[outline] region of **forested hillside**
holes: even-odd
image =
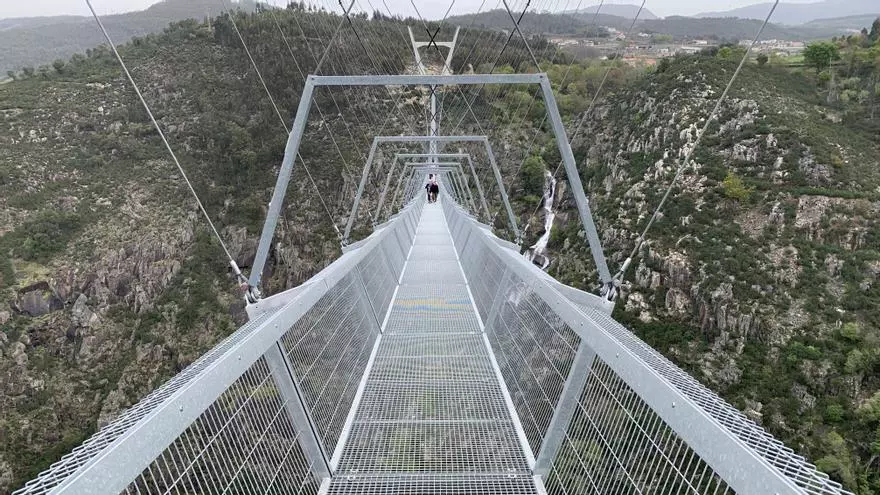
[[[640,17],[636,24],[637,32],[660,35],[668,35],[678,39],[689,39],[702,38],[720,41],[736,41],[752,38],[762,22],[751,19],[721,18],[699,18],[679,16],[672,16],[661,19]],[[522,29],[529,33],[598,37],[608,37],[606,26],[625,32],[628,31],[632,23],[632,17],[628,18],[601,12],[597,15],[593,13],[531,13],[523,19]],[[816,24],[793,27],[770,23],[765,30],[763,38],[787,40],[810,40],[826,38],[847,33],[849,29],[849,23]],[[495,29],[508,29],[510,22],[509,16],[505,10],[490,10],[476,15],[465,15],[450,17],[449,22]]]
[[[102,34],[95,29],[94,22],[90,17],[62,16],[56,17],[13,19],[0,20],[0,77],[5,77],[8,72],[20,72],[26,69],[33,70],[37,67],[50,64],[57,60],[65,60],[76,53],[83,53],[103,42]],[[161,32],[171,20],[195,19],[199,21],[225,11],[223,3],[213,0],[164,0],[143,11],[105,16],[104,21],[108,30],[116,42],[125,42],[134,37]],[[243,0],[230,5],[245,11],[253,11],[256,4],[251,0]]]
[[[817,75],[813,68],[797,72],[769,66],[748,65],[680,180],[626,278],[625,294],[614,313],[647,341],[846,486],[861,494],[880,493],[880,225],[880,129],[877,40],[860,36],[839,43],[852,47],[853,66],[842,64]],[[605,99],[585,120],[587,127],[575,150],[582,159],[581,173],[591,198],[611,265],[618,268],[628,254],[733,71],[738,57],[723,51],[665,61],[655,71]],[[589,286],[595,277],[570,198],[560,191],[557,222],[550,240],[551,274],[568,283]],[[840,82],[845,73],[855,89],[842,98]]]

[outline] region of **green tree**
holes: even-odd
[[[880,392],[877,392],[860,406],[857,411],[857,416],[861,421],[870,426],[880,424]]]
[[[826,42],[818,42],[808,45],[804,52],[804,60],[807,65],[816,69],[817,74],[830,67],[832,62],[840,58],[839,49],[834,43]]]
[[[762,67],[766,65],[768,63],[769,59],[769,58],[766,54],[762,53],[758,55],[756,60],[757,60],[758,65]]]
[[[16,79],[16,75],[14,71],[10,70],[11,71],[7,71],[7,75],[9,79],[14,80]]]
[[[22,70],[23,74],[25,78],[29,78],[33,76],[35,71],[35,69],[34,68],[29,66],[30,67],[24,67]]]
[[[541,156],[535,155],[526,159],[523,164],[520,174],[520,178],[522,185],[525,194],[541,196],[543,193],[545,170],[546,170],[545,163]]]
[[[874,20],[870,33],[868,35],[868,39],[873,42],[877,42],[880,38],[880,17]]]
[[[62,74],[65,66],[65,61],[60,59],[53,61],[53,67],[58,74]]]
[[[728,171],[728,173],[722,184],[724,193],[726,197],[734,199],[741,202],[746,201],[749,197],[752,191],[752,189],[745,186],[741,178],[732,171]]]

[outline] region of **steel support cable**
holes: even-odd
[[[416,10],[420,20],[427,30],[427,23],[420,13],[415,5],[413,0],[410,0]],[[467,109],[472,116],[476,119],[477,118],[470,103],[468,103],[465,97],[465,102],[467,106]],[[478,120],[477,125],[481,133],[486,134],[483,130],[482,126]],[[456,87],[456,91],[462,91],[460,87]],[[438,51],[439,54],[439,47],[436,47]],[[441,54],[442,58],[442,52]]]
[[[523,33],[520,28],[520,23],[522,19],[521,15],[519,20],[516,20],[508,4],[507,0],[502,0],[509,17],[514,24],[515,31],[519,34],[536,68],[540,71],[540,66],[534,54],[528,41]]]
[[[344,14],[352,31],[361,47],[367,55],[370,61],[377,73],[381,73],[374,59],[369,50],[365,45],[350,17],[350,10]],[[391,92],[390,88],[386,86],[385,88],[392,100],[392,102],[399,115],[401,115],[406,123],[410,128],[412,132],[415,132],[415,126],[408,120],[400,109],[399,101],[399,97],[395,95]],[[382,128],[384,130],[392,114],[390,113],[386,115]],[[341,0],[339,0],[342,6]],[[353,3],[357,0],[353,0]]]
[[[496,56],[489,73],[494,73],[502,56],[507,48],[513,40],[514,33],[512,30],[508,35],[506,40]],[[471,109],[481,91],[485,88],[485,84],[483,84],[469,92],[474,96],[468,101],[466,95],[464,99],[465,110]],[[482,132],[481,122],[491,113],[491,106],[485,105],[482,111],[479,115],[473,115],[473,111],[470,112]],[[461,116],[453,131],[454,135],[460,132],[458,130],[468,114],[466,110]],[[521,13],[519,19],[523,18],[530,4],[530,0],[524,2],[525,7]],[[496,3],[496,10],[502,6],[502,1],[500,0]],[[507,87],[500,90],[503,94],[499,96],[506,95]],[[492,45],[493,40],[489,40],[488,45]]]
[[[481,29],[475,39],[462,63],[462,69],[466,68],[471,58],[479,45],[481,40],[485,34],[492,32],[486,29]],[[467,109],[468,105],[464,91],[459,91],[454,94],[460,97],[465,117],[467,114]],[[483,0],[477,12],[473,14],[471,23],[468,29],[472,31],[475,25],[477,16],[485,5],[485,0]],[[446,101],[446,92],[444,92],[440,102],[440,108],[446,108],[445,99]],[[453,129],[453,134],[457,132],[458,126]],[[496,9],[501,5],[500,0],[496,5]],[[467,35],[468,31],[464,34]],[[492,36],[490,33],[490,39]]]
[[[527,13],[529,8],[533,8],[537,9],[537,3],[533,4],[531,0],[527,0],[524,5],[523,10],[519,18],[516,22],[521,23]],[[497,63],[508,46],[514,46],[515,42],[512,37],[509,37],[507,46],[503,47],[496,60],[496,62],[490,72],[494,72],[497,67]],[[499,89],[497,97],[498,101],[504,99],[514,88],[505,86]],[[482,114],[478,117],[481,121],[494,113],[494,108],[490,105],[485,105]],[[518,59],[511,60],[511,66],[516,68],[517,71],[529,54],[525,53]],[[512,35],[517,32],[515,30],[510,33]],[[480,92],[477,92],[474,98],[478,96]]]
[[[573,145],[587,117],[591,113],[594,108],[611,72],[614,68],[614,65],[610,65],[605,72],[599,85],[594,93],[589,106],[581,115],[581,118],[577,120],[577,125],[569,138],[569,146]],[[641,4],[628,29],[625,35],[625,40],[630,37],[639,18],[645,7],[646,0],[642,0]],[[560,161],[553,174],[553,178],[555,179],[564,162]],[[541,203],[538,203],[530,218],[534,216],[541,207]],[[615,56],[615,60],[619,57]]]
[[[726,99],[734,83],[748,59],[751,52],[759,40],[781,0],[776,0],[751,43],[748,47],[739,64],[697,136],[692,147],[686,153],[684,159],[680,162],[674,175],[662,198],[642,232],[636,239],[636,243],[628,258],[624,262],[619,271],[614,277],[614,281],[619,284],[629,266],[644,242],[646,236],[655,222],[679,178],[690,160],[694,152],[700,144],[711,122],[716,119],[721,106]]]
[[[315,74],[318,74],[325,60],[327,60],[330,49],[339,36],[341,32],[342,25],[346,22],[349,13],[354,6],[355,0],[352,0],[348,9],[340,2],[343,14],[341,18],[329,40],[321,57],[317,62]],[[358,106],[353,104],[346,91],[346,87],[341,89],[352,112],[360,127],[364,127],[363,124],[357,114]],[[353,142],[355,149],[359,151],[365,161],[366,157],[363,153],[363,146]],[[365,131],[363,129],[361,133],[366,143],[370,142],[370,138],[364,135]],[[327,11],[330,17],[334,16],[332,5]],[[332,60],[330,61],[331,67],[335,70]],[[342,43],[343,50],[348,44]],[[365,96],[367,94],[366,89],[362,89]],[[332,95],[332,89],[328,88],[328,90]],[[374,116],[369,116],[370,120],[374,119]],[[323,44],[323,39],[319,37],[319,39]],[[325,4],[322,8],[327,8]],[[339,114],[342,115],[341,109]]]
[[[412,0],[411,1],[418,15],[420,20],[427,30],[428,28],[427,23],[420,13]],[[472,107],[468,104],[468,109],[472,115],[476,118],[473,111]],[[483,130],[481,125],[477,121],[477,125],[479,126],[480,131],[484,134]],[[461,87],[456,87],[456,90],[461,91]],[[439,47],[434,46],[437,48],[439,54]],[[440,55],[442,56],[442,52]],[[465,101],[467,103],[466,98]],[[445,67],[445,62],[444,65]]]
[[[305,84],[307,78],[306,73],[302,68],[295,56],[286,34],[281,26],[274,9],[270,9],[270,13],[295,66]],[[324,114],[319,105],[315,106],[324,124],[329,125]],[[344,127],[354,143],[354,138],[350,130],[347,122],[343,120]],[[305,34],[301,27],[295,13],[291,13],[294,21],[299,27],[305,39]],[[335,98],[331,92],[330,96],[339,114],[341,114],[341,110]],[[307,42],[305,44],[307,49],[317,64],[317,58]],[[341,155],[339,147],[335,140],[331,134],[335,146]]]
[[[513,185],[525,161],[528,157],[537,139],[540,129],[542,129],[547,119],[546,111],[540,123],[536,128],[535,132],[523,158],[515,173],[511,177],[508,186],[508,196],[512,190]],[[561,92],[567,80],[572,68],[577,60],[573,57],[566,70],[558,86]],[[536,100],[541,91],[540,88],[534,94],[529,107],[527,109],[520,123],[520,128],[524,124],[532,105]],[[593,18],[588,26],[594,26],[600,12],[604,4],[604,0],[601,0],[593,17]],[[579,11],[582,4],[583,0],[579,0],[575,12]],[[526,226],[523,230],[524,235],[531,224],[527,222]],[[559,171],[558,166],[553,176]],[[574,143],[572,138],[570,143]],[[541,207],[539,202],[538,208]]]
[[[224,9],[229,16],[231,22],[254,69],[268,98],[286,133],[290,135],[290,130],[285,120],[260,71],[234,18],[234,15],[228,9],[225,0],[219,0]],[[297,156],[312,185],[317,196],[327,214],[336,233],[341,236],[341,234],[325,201],[309,169],[300,153],[297,151]]]
[[[513,185],[525,161],[529,156],[538,136],[546,121],[547,117],[545,112],[539,125],[535,127],[535,131],[516,171],[511,177],[507,189],[509,195],[512,190]],[[541,92],[541,88],[537,88],[533,94],[525,111],[517,126],[513,136],[517,135],[522,128]],[[555,64],[557,57],[562,51],[555,48],[555,44],[549,43],[547,52],[553,51],[553,55],[550,61],[551,65]],[[567,68],[562,80],[559,84],[560,92],[564,85],[570,71],[576,60],[573,56]],[[579,0],[574,12],[579,10],[584,0]],[[596,12],[599,12],[604,4],[604,0],[601,0]],[[517,108],[512,115],[518,114],[520,104],[518,103]],[[562,10],[567,12],[568,0]],[[575,21],[573,18],[573,26]]]
[[[404,33],[401,27],[399,27],[398,31],[405,44],[411,42]],[[389,16],[394,16],[390,9],[388,5],[386,0],[382,0],[384,6],[389,14]],[[442,28],[442,23],[448,16],[454,3],[454,0],[444,16],[443,21],[441,21],[441,26]],[[442,108],[443,100],[446,94],[444,90],[442,99],[441,97],[439,108]],[[452,72],[452,68],[447,66],[444,61],[444,67],[448,69],[451,74]],[[485,2],[484,0],[481,4],[480,9]],[[366,0],[371,6],[370,0]],[[418,15],[418,11],[416,8],[417,13]],[[426,126],[427,128],[427,121]]]
[[[200,210],[227,257],[230,265],[239,283],[247,283],[247,279],[244,277],[213,222],[168,141],[138,86],[127,67],[105,27],[100,17],[93,7],[90,0],[85,0],[88,7],[126,76],[136,93],[142,105],[159,135],[164,145],[188,187]]]
[[[320,105],[316,103],[314,106],[318,112],[322,124],[327,130],[332,143],[342,161],[344,170],[346,174],[351,174],[350,169],[346,160],[336,139]],[[291,46],[278,21],[273,10],[270,10],[270,14],[273,18],[276,26],[280,33],[294,64],[302,79],[305,85],[307,78],[295,56]],[[331,93],[331,98],[335,101]],[[285,123],[285,130],[287,128]]]
[[[343,5],[343,16],[338,23],[334,32],[326,46],[324,51],[315,69],[315,74],[320,74],[320,71],[330,49],[337,38],[342,27],[348,17],[348,13],[353,6],[355,0],[351,0],[347,11]]]
[[[357,150],[361,150],[362,146],[358,144],[344,115],[332,91],[329,91],[329,95],[335,106],[338,115],[342,120],[344,126],[351,140],[352,146]],[[305,31],[298,19],[297,13],[295,11],[292,17],[302,37],[306,47],[316,66],[318,63],[318,57],[312,48]],[[357,114],[356,109],[348,95],[345,86],[340,90],[348,105],[352,110],[353,115],[359,126],[363,126]],[[320,18],[332,15],[321,12],[314,14]],[[323,44],[324,40],[319,31],[318,38],[319,43]],[[330,62],[331,70],[335,71],[335,66],[331,57]],[[346,170],[346,174],[351,175],[350,170]],[[325,20],[324,25],[328,22]],[[316,26],[320,23],[315,23]]]
[[[517,128],[522,128],[534,103],[538,98],[541,93],[540,88],[536,89],[522,118]],[[547,53],[552,51],[553,53],[550,62],[551,65],[555,64],[558,56],[564,52],[552,43],[548,43]],[[557,84],[561,91],[567,79],[568,75],[576,61],[576,57],[571,57],[571,61],[568,65],[562,79],[563,80]],[[604,0],[600,0],[596,13],[591,21],[587,26],[593,26],[598,15],[604,5]],[[579,0],[575,8],[575,12],[579,11],[584,0]],[[577,20],[572,16],[572,28],[576,28]],[[567,11],[568,4],[568,0],[562,11]],[[546,121],[546,113],[543,119],[541,125]],[[518,107],[514,114],[515,116],[518,112]],[[548,54],[545,54],[545,58],[547,58]]]
[[[466,69],[470,57],[473,53],[480,39],[489,30],[479,30],[479,33],[469,51],[462,64],[462,70]],[[485,6],[486,0],[481,0],[481,3],[478,9],[472,16],[472,20],[470,26],[465,31],[465,37],[470,32],[472,32],[476,22],[477,16],[481,13],[484,6]],[[440,106],[443,107],[445,102],[446,92],[444,91],[440,102]],[[385,3],[385,0],[382,1]]]
[[[400,104],[400,99],[399,95],[394,95],[390,88],[386,87],[387,92],[392,96],[395,109],[397,113],[408,127],[410,133],[415,134],[417,127],[415,119],[415,111],[412,115],[408,115],[409,112],[404,111],[404,106]],[[392,73],[395,68],[393,62],[397,57],[392,49],[386,43],[379,43],[376,48],[376,51],[380,52],[388,62],[388,73]],[[370,1],[371,0],[367,0],[370,9],[375,12],[377,11]],[[369,30],[371,23],[366,24],[365,30]],[[399,62],[404,65],[402,59],[399,59]],[[411,105],[409,110],[412,110]]]
[[[514,32],[510,32],[506,41],[500,50],[493,63],[492,67],[489,72],[491,75],[497,67],[497,64],[507,47],[510,43],[514,35]],[[465,98],[465,102],[471,114],[473,114],[472,105],[480,93],[484,88],[486,84],[482,84],[475,88],[471,93],[473,96],[469,103]],[[459,128],[467,115],[463,115],[453,130],[453,134],[457,133]],[[530,0],[528,0],[525,7],[519,17],[520,21],[525,14],[528,8]]]
[[[532,95],[520,121],[512,135],[517,135],[522,128],[536,100],[541,93],[541,89],[537,88]],[[549,59],[550,66],[554,65],[561,50],[556,49],[555,44],[547,42],[547,47],[543,55],[542,60]],[[522,102],[520,99],[511,115],[515,117],[518,114],[522,106]],[[559,11],[559,0],[556,0],[556,4],[548,11],[554,12]],[[568,11],[570,0],[566,0],[565,4],[561,10],[563,12]],[[579,0],[576,9],[579,9],[583,0]],[[540,66],[537,70],[541,71]],[[572,58],[572,63],[574,62],[574,58]]]

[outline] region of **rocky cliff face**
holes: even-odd
[[[782,73],[748,67],[674,188],[672,196],[625,279],[617,317],[630,323],[636,332],[789,443],[815,459],[826,459],[824,467],[854,489],[858,473],[871,472],[870,448],[857,431],[873,439],[875,424],[855,419],[864,400],[880,388],[878,381],[864,375],[864,368],[845,365],[849,356],[878,335],[880,243],[880,159],[878,138],[828,118],[829,110],[801,91],[787,91],[791,84],[807,84]],[[708,57],[680,59],[665,70],[607,98],[587,119],[588,126],[575,148],[584,158],[581,174],[598,220],[612,273],[621,265],[695,139],[734,67]],[[571,199],[564,197],[551,247],[558,259],[549,272],[572,284],[589,286],[596,278]],[[832,455],[846,459],[839,465],[827,459],[829,430],[843,432],[847,448]],[[841,335],[844,327],[859,334],[853,341]],[[842,382],[858,386],[838,388]],[[866,368],[876,370],[874,360]]]

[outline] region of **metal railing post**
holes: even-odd
[[[309,413],[305,407],[292,369],[281,347],[281,343],[277,342],[268,349],[264,357],[277,388],[284,402],[284,406],[292,423],[296,429],[298,434],[297,438],[305,456],[319,480],[330,477],[331,475],[325,448],[314,427],[314,423]]]
[[[536,461],[534,471],[536,475],[547,476],[562,444],[585,386],[596,355],[585,342],[581,341],[569,372],[546,434],[543,439]]]
[[[487,137],[483,137],[483,141],[486,148],[490,163],[499,186],[499,191],[506,209],[508,216],[509,222],[514,232],[517,243],[521,240],[521,234],[516,221],[502,178],[501,174],[496,161],[495,156],[490,143]]]
[[[378,143],[377,139],[374,139],[371,146],[369,154],[363,169],[361,179],[343,235],[343,243],[347,243],[356,217],[360,201],[362,197],[368,178],[372,163],[374,159]]]
[[[395,154],[394,158],[389,168],[386,178],[376,209],[374,217],[374,223],[378,224],[381,220],[380,215],[382,211],[387,193],[390,186],[392,176],[400,155],[399,153]]]

